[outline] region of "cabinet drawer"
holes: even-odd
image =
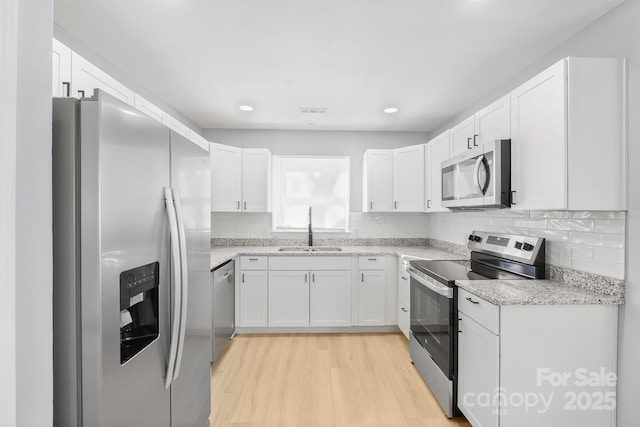
[[[363,270],[372,269],[385,269],[385,258],[384,254],[379,256],[359,256],[359,269]]]
[[[331,256],[304,255],[300,256],[270,256],[268,264],[270,270],[351,270],[351,257],[343,256]]]
[[[240,259],[240,266],[241,270],[266,270],[268,265],[268,256],[242,256]]]
[[[462,312],[496,335],[499,335],[499,306],[493,304],[462,289],[458,289],[458,310]]]

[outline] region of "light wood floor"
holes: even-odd
[[[225,351],[212,366],[212,405],[211,427],[227,426],[242,427],[283,426],[411,426],[443,427],[448,426],[470,426],[464,418],[448,420],[410,361],[407,340],[400,334],[303,334],[271,335],[239,335],[232,340]]]

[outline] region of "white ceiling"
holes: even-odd
[[[619,0],[130,0],[55,0],[55,21],[81,41],[203,128],[431,131],[582,28],[617,5]],[[325,114],[302,114],[299,107],[328,108]],[[240,104],[254,105],[255,111],[248,113],[237,110]],[[399,107],[399,112],[391,116],[381,111],[388,106]]]

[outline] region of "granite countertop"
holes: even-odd
[[[497,305],[583,305],[596,304],[619,305],[624,303],[624,297],[620,294],[612,295],[576,286],[570,283],[554,280],[532,279],[528,280],[456,280],[456,286]]]
[[[435,260],[456,260],[465,259],[464,256],[440,249],[422,246],[340,246],[341,251],[324,252],[320,250],[313,252],[280,252],[279,248],[283,246],[213,246],[211,252],[211,265],[212,269],[229,260],[237,256],[247,255],[252,256],[341,256],[364,255],[387,255],[402,256],[410,258],[428,259]],[[314,246],[314,248],[322,248],[322,246]]]

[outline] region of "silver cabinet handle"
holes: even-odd
[[[404,307],[402,307],[401,310],[406,313],[407,312],[409,311]]]
[[[517,204],[515,200],[516,200],[516,190],[512,190],[511,193],[511,203],[512,205],[516,205]]]
[[[83,90],[78,90],[78,93],[80,98],[84,98],[85,96],[85,91]]]
[[[404,280],[408,280],[407,277],[403,276],[400,277]]]
[[[308,274],[305,273],[305,277],[304,280],[306,284],[307,282]]]
[[[237,210],[240,210],[240,201],[237,201]]]
[[[315,274],[312,274],[312,282],[316,283],[315,282]]]
[[[247,208],[247,203],[245,200],[244,205],[244,209],[246,212]]]
[[[377,258],[368,258],[368,261],[377,261]]]
[[[63,88],[65,88],[65,94],[66,97],[70,97],[70,82],[62,82]]]
[[[394,201],[394,209],[397,209],[397,201]]]
[[[364,275],[362,272],[361,277],[361,282],[364,282]]]
[[[473,138],[467,138],[468,145],[467,143],[468,149],[472,149],[471,144],[471,139]]]
[[[468,297],[465,299],[473,304],[480,304],[480,302],[479,301],[475,301],[470,297]]]
[[[427,208],[431,208],[431,200],[427,200]]]
[[[241,280],[243,284],[244,282],[245,284],[245,275],[243,272]]]
[[[476,133],[473,137],[473,143],[474,147],[478,146],[477,142],[477,138],[478,136]]]
[[[249,258],[249,261],[258,261],[258,258]]]

